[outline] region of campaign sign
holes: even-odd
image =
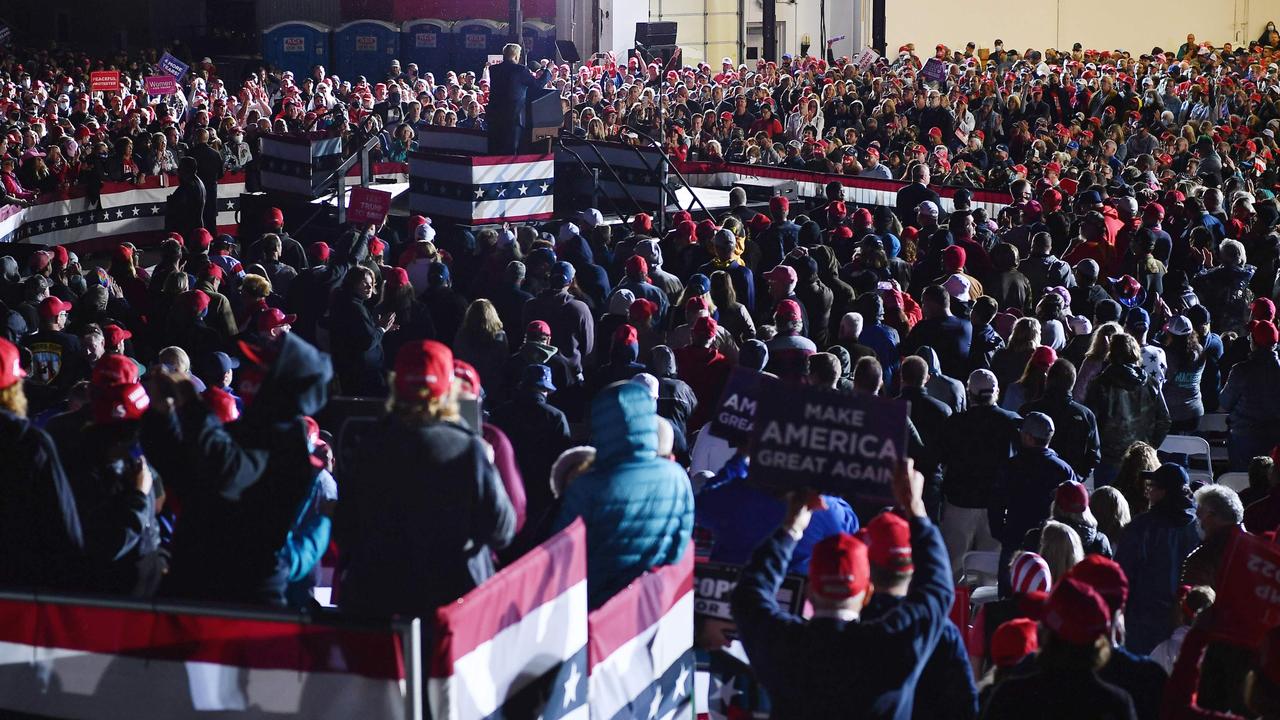
[[[695,565],[695,614],[721,620],[732,621],[731,598],[743,566],[723,563],[703,562]],[[804,586],[807,578],[797,575],[785,575],[776,597],[781,607],[792,615],[802,616],[805,604]]]
[[[166,51],[160,59],[158,63],[161,70],[179,80],[188,72],[189,66],[176,58]]]
[[[920,73],[926,80],[934,82],[941,83],[945,80],[946,72],[946,68],[944,62],[937,58],[929,58],[921,69]]]
[[[1214,607],[1214,634],[1221,639],[1234,644],[1257,647],[1267,630],[1280,624],[1280,547],[1258,536],[1237,532],[1224,555],[1217,586],[1217,596]]]
[[[93,92],[112,92],[119,91],[120,87],[120,75],[119,71],[94,71],[90,73],[90,90]]]
[[[169,75],[157,75],[144,77],[144,91],[149,95],[157,96],[164,95],[171,95],[175,93],[177,89],[177,82],[175,78]]]
[[[870,48],[866,48],[857,56],[856,65],[858,70],[865,71],[875,63],[880,57],[876,51]]]
[[[364,187],[358,186],[352,188],[350,195],[346,216],[349,222],[358,223],[383,223],[391,204],[391,194],[387,192]]]
[[[759,399],[754,425],[750,472],[752,479],[770,487],[789,489],[805,487],[854,500],[892,502],[892,479],[897,467],[906,457],[908,403],[901,400],[861,394],[851,395],[807,386],[787,387],[785,392],[764,392]]]
[[[726,383],[720,402],[720,408],[712,419],[710,432],[717,437],[723,438],[738,446],[744,446],[751,435],[758,405],[758,398],[761,390],[769,385],[778,386],[778,382],[761,373],[735,365]]]

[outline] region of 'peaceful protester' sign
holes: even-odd
[[[892,501],[892,476],[906,455],[908,405],[905,401],[865,395],[851,395],[802,386],[785,388],[785,392],[762,392],[755,417],[751,459],[751,477],[766,486],[788,489],[804,487],[847,498],[871,501]]]

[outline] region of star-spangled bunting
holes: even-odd
[[[51,233],[55,233],[89,226],[106,225],[103,229],[105,234],[132,232],[136,231],[128,225],[120,226],[115,223],[159,217],[164,213],[164,206],[152,203],[139,203],[70,213],[65,215],[26,222],[15,230],[9,239],[28,239]],[[229,198],[221,201],[220,212],[235,212],[239,206],[239,198]]]

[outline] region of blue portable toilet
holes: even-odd
[[[309,75],[312,67],[318,64],[328,67],[331,61],[330,28],[324,24],[302,21],[290,21],[277,24],[263,31],[263,58],[269,65],[292,72],[297,80]]]
[[[480,73],[485,66],[490,55],[501,55],[503,46],[509,41],[507,24],[488,19],[461,20],[453,25],[454,44],[453,49],[454,60],[452,69],[459,72],[468,71]]]
[[[555,37],[555,26],[544,22],[533,20],[523,21],[522,30],[522,45],[530,63],[545,59],[554,61],[556,56]]]
[[[402,67],[412,62],[417,64],[420,77],[430,71],[438,82],[450,68],[453,36],[451,32],[453,22],[439,19],[425,18],[405,22],[402,27],[401,38],[401,53]]]
[[[394,25],[387,22],[366,19],[349,22],[333,30],[333,64],[338,75],[344,80],[354,81],[357,75],[363,75],[371,83],[381,82],[388,74],[391,61],[399,58],[400,30]]]

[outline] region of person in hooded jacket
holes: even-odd
[[[697,404],[689,420],[689,431],[696,430],[709,421],[716,411],[733,363],[717,350],[713,343],[718,327],[714,318],[703,316],[695,320],[691,331],[689,345],[674,350],[678,376],[689,385],[697,398]]]
[[[311,494],[319,468],[314,463],[304,416],[316,414],[326,403],[332,370],[329,358],[293,333],[282,333],[263,346],[241,345],[240,390],[246,407],[239,420],[225,426],[198,397],[189,380],[163,372],[151,373],[145,381],[151,405],[142,419],[142,446],[148,458],[183,501],[182,522],[173,539],[173,566],[160,591],[168,596],[283,606],[290,567],[280,552],[303,504]]]
[[[530,364],[524,366],[511,400],[495,408],[490,415],[491,421],[511,438],[521,477],[526,479],[524,487],[527,503],[526,517],[541,518],[551,509],[554,500],[547,482],[554,462],[571,443],[568,421],[560,410],[548,403],[548,396],[557,391],[552,381],[552,368],[541,364]],[[543,539],[531,536],[535,523],[530,523],[526,532],[519,533],[513,543],[511,557],[518,557],[518,550],[527,550]]]
[[[1184,468],[1174,463],[1166,463],[1154,471],[1143,473],[1151,508],[1134,518],[1121,536],[1115,559],[1120,564],[1129,580],[1130,592],[1126,607],[1128,616],[1126,647],[1136,654],[1147,654],[1171,635],[1175,627],[1174,611],[1179,601],[1180,577],[1184,561],[1200,543],[1199,530],[1188,474]]]
[[[1108,355],[1109,364],[1088,387],[1085,404],[1095,414],[1101,440],[1101,458],[1093,479],[1097,485],[1109,484],[1114,478],[1124,454],[1133,443],[1141,441],[1158,448],[1167,434],[1171,423],[1163,397],[1153,377],[1147,375],[1139,364],[1141,356],[1137,341],[1131,336],[1121,333],[1112,338]]]
[[[590,608],[597,608],[627,584],[653,567],[676,563],[687,549],[692,533],[694,505],[689,479],[679,465],[656,455],[658,438],[656,404],[648,389],[638,383],[628,382],[613,384],[597,394],[592,403],[590,423],[596,458],[590,469],[578,476],[561,497],[562,505],[553,530],[559,531],[581,516],[586,526],[588,557],[588,600]]]
[[[48,434],[27,420],[27,405],[23,382],[26,372],[21,368],[19,347],[0,338],[0,456],[5,459],[6,490],[0,498],[0,585],[67,590],[83,589],[85,562],[85,536],[75,495],[56,448]]]
[[[589,243],[582,237],[578,225],[570,222],[561,226],[556,249],[557,257],[572,264],[575,270],[575,278],[578,285],[592,300],[597,307],[603,306],[611,291],[611,287],[608,275],[604,268],[594,262],[594,256]]]
[[[444,262],[433,262],[427,270],[427,289],[418,296],[430,313],[437,332],[437,337],[451,342],[455,339],[465,317],[468,305],[467,300],[453,287],[452,272]]]
[[[1280,360],[1277,356],[1276,347],[1280,337],[1275,325],[1267,321],[1252,321],[1249,330],[1251,352],[1248,358],[1238,363],[1231,369],[1224,387],[1219,396],[1221,408],[1230,413],[1230,433],[1228,437],[1229,469],[1233,471],[1245,471],[1253,456],[1267,454],[1271,448],[1280,443],[1280,382]]]
[[[551,331],[548,324],[538,319],[526,325],[523,337],[524,341],[520,348],[508,358],[503,370],[504,382],[503,387],[513,389],[517,387],[524,375],[525,368],[530,365],[545,365],[551,370],[551,384],[557,389],[555,397],[568,397],[563,394],[566,389],[580,384],[581,378],[551,342]],[[500,402],[508,398],[495,398]]]
[[[587,305],[571,295],[568,289],[574,278],[575,272],[571,264],[561,261],[553,264],[547,276],[548,287],[524,305],[522,323],[527,324],[536,320],[544,321],[551,328],[551,342],[578,373],[589,363],[596,340],[595,322]],[[610,308],[614,305],[611,299]]]
[[[604,387],[615,382],[629,380],[636,375],[646,371],[645,366],[639,362],[640,348],[637,328],[629,324],[624,324],[617,327],[610,341],[608,360],[593,371],[588,373],[584,388],[586,397],[593,397]]]
[[[698,273],[710,277],[717,272],[723,272],[727,274],[732,283],[736,297],[740,303],[745,302],[745,308],[755,307],[755,278],[751,269],[744,264],[738,251],[738,239],[729,228],[721,228],[714,234],[711,246],[714,254],[713,258],[698,269]]]
[[[432,340],[403,345],[396,359],[390,411],[353,440],[351,462],[343,477],[352,481],[339,506],[335,530],[344,557],[342,569],[342,609],[362,613],[421,615],[460,597],[495,573],[492,553],[510,543],[516,527],[516,514],[483,439],[458,421],[454,364],[450,349]],[[404,468],[412,468],[416,482],[405,482]]]
[[[855,311],[859,313],[864,321],[862,330],[857,339],[859,343],[872,349],[884,372],[884,384],[892,388],[894,378],[900,365],[901,359],[899,352],[900,337],[898,331],[884,323],[884,303],[878,292],[867,292],[857,297]]]
[[[647,368],[649,373],[653,375],[658,383],[658,414],[670,422],[675,435],[677,450],[687,443],[684,439],[688,435],[689,420],[698,405],[698,399],[692,388],[678,376],[676,356],[670,346],[660,345],[652,348]]]
[[[1052,502],[1049,509],[1049,520],[1066,525],[1071,528],[1079,539],[1084,554],[1096,554],[1110,559],[1114,552],[1107,535],[1099,530],[1097,521],[1089,508],[1089,494],[1084,485],[1073,480],[1067,480],[1056,487],[1052,495]],[[1041,548],[1041,538],[1045,522],[1028,531],[1022,541],[1023,549],[1031,550]]]
[[[803,251],[807,254],[791,254],[784,262],[795,270],[797,281],[795,289],[795,296],[803,306],[808,323],[808,335],[817,347],[826,347],[829,343],[830,320],[833,304],[833,293],[822,281],[818,273],[818,265],[815,259]]]
[[[924,360],[928,368],[928,375],[925,385],[925,391],[932,397],[946,404],[952,412],[963,412],[967,407],[967,394],[964,384],[955,378],[943,374],[937,353],[928,345],[920,345],[913,354]]]

